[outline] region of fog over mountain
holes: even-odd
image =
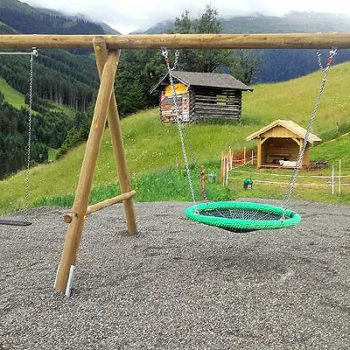
[[[173,19],[178,16],[185,10],[189,10],[194,18],[203,11],[206,3],[201,0],[193,0],[190,2],[186,0],[168,1],[159,0],[149,1],[131,0],[124,2],[113,0],[104,0],[96,2],[95,0],[78,0],[74,1],[68,0],[25,0],[29,4],[35,6],[48,8],[72,15],[79,13],[89,17],[98,22],[103,22],[107,23],[114,28],[124,34],[134,31],[139,30],[143,31],[157,23]],[[290,1],[270,0],[250,0],[242,1],[234,0],[230,1],[224,0],[207,1],[219,11],[219,15],[227,17],[243,16],[259,14],[269,16],[282,16],[291,11],[346,14],[350,15],[350,2],[342,0],[325,1],[307,0],[309,1],[299,0]]]

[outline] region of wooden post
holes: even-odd
[[[261,168],[262,154],[262,145],[261,138],[258,138],[257,143],[257,169],[260,169]]]
[[[342,168],[341,170],[342,165],[341,158],[339,161],[339,172],[338,187],[338,193],[341,194],[341,172]]]
[[[229,147],[229,160],[230,170],[232,170],[233,166],[233,153],[231,147]]]
[[[246,147],[244,147],[243,162],[244,166],[246,163]]]
[[[224,174],[224,154],[222,151],[221,156],[221,168],[220,177],[220,181],[223,182]]]
[[[202,165],[201,168],[201,178],[200,176],[201,191],[202,199],[204,200],[208,199],[206,197],[206,171],[204,165]]]
[[[334,164],[332,165],[331,180],[331,192],[333,196],[335,193],[335,179],[334,168]]]
[[[228,161],[226,167],[226,171],[225,175],[226,173],[225,178],[225,186],[229,185],[228,184],[229,172],[229,164]]]
[[[71,265],[75,265],[77,253],[79,246],[89,199],[97,158],[101,143],[106,121],[107,111],[113,90],[116,71],[116,65],[118,61],[120,52],[118,51],[111,51],[108,56],[106,63],[104,67],[99,90],[95,106],[94,114],[87,143],[86,148],[72,210],[73,214],[72,222],[69,224],[65,239],[65,241],[60,263],[57,274],[55,285],[55,289],[64,294],[66,287]]]
[[[125,153],[117,105],[114,90],[113,90],[108,109],[108,121],[110,133],[111,133],[112,145],[115,158],[121,191],[121,193],[131,192],[131,189],[129,175],[126,162]],[[94,38],[94,47],[96,55],[96,62],[100,78],[101,78],[104,66],[107,59],[108,53],[105,41],[101,38]],[[137,233],[136,222],[135,207],[133,198],[131,197],[123,201],[124,208],[127,224],[129,234],[133,235]]]

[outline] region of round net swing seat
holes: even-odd
[[[286,228],[297,225],[301,220],[300,215],[290,210],[285,210],[284,208],[270,205],[250,202],[240,202],[229,201],[225,202],[214,202],[202,203],[186,208],[185,215],[191,220],[209,225],[218,227],[235,232],[245,232],[257,230],[262,230]],[[284,214],[284,220],[281,219]]]

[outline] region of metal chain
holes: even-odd
[[[322,61],[322,55],[321,50],[317,50],[317,54],[318,64],[321,71],[325,71],[323,70],[328,69],[329,65],[331,65],[333,61],[333,57],[336,55],[337,51],[337,49],[336,48],[332,48],[329,53],[329,58],[328,58],[326,67],[323,66]]]
[[[38,57],[38,51],[34,47],[31,52],[30,63],[29,89],[29,101],[28,124],[28,128],[27,151],[27,155],[25,185],[25,216],[26,216],[25,220],[29,223],[28,212],[30,204],[30,171],[31,153],[32,131],[32,116],[33,94],[33,75],[34,57]]]
[[[190,171],[190,168],[185,145],[180,118],[180,111],[177,100],[177,96],[175,88],[174,79],[172,73],[176,68],[178,62],[179,52],[180,51],[176,50],[175,55],[175,61],[173,67],[170,67],[170,63],[168,50],[166,48],[162,48],[161,53],[164,57],[166,66],[169,76],[170,83],[171,87],[173,104],[174,106],[176,115],[175,119],[179,134],[181,143],[184,160],[186,168],[187,176],[190,189],[193,203],[195,207],[195,213],[197,210],[197,206],[192,179]]]
[[[284,220],[286,215],[286,209],[288,208],[289,204],[296,182],[299,171],[302,164],[302,160],[306,149],[307,144],[312,128],[313,124],[315,120],[321,97],[327,80],[328,73],[334,57],[337,53],[337,49],[335,48],[330,51],[326,66],[323,68],[321,61],[321,54],[320,50],[317,51],[317,55],[319,66],[323,74],[323,75],[320,87],[315,103],[313,111],[310,118],[301,149],[299,153],[297,158],[296,165],[293,170],[292,176],[291,178],[285,194],[282,207],[284,208],[284,212],[280,220]]]
[[[199,177],[201,173],[201,168],[199,165],[199,163],[196,154],[194,150],[193,144],[192,144],[189,132],[190,128],[190,122],[187,122],[185,128],[185,137],[187,141],[187,144],[190,155],[191,161],[194,165],[194,169],[195,173]],[[205,188],[203,194],[204,192],[204,201],[207,202],[208,202],[208,198],[206,188]]]

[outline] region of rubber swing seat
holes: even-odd
[[[0,225],[15,226],[29,226],[33,223],[26,221],[11,220],[5,219],[0,219]]]
[[[218,227],[235,232],[246,232],[258,230],[280,229],[295,226],[301,221],[300,215],[292,211],[281,207],[258,203],[250,202],[244,202],[226,201],[224,202],[212,202],[202,203],[189,207],[185,209],[185,215],[191,220],[205,224]],[[283,214],[285,214],[284,220],[281,219]]]

